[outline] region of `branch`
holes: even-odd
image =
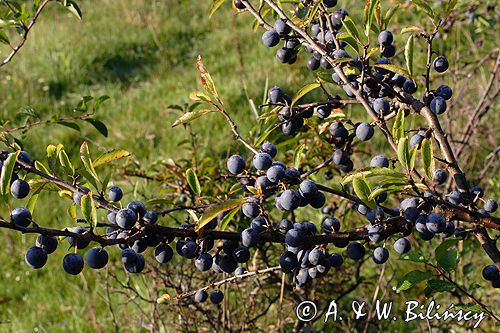
[[[13,58],[19,51],[24,45],[27,39],[28,35],[30,31],[33,27],[37,20],[39,16],[47,4],[48,4],[49,0],[44,0],[40,5],[34,15],[33,18],[30,23],[26,26],[23,25],[24,34],[21,40],[18,45],[14,47],[11,53],[0,63],[0,67],[4,66],[5,65],[10,62]]]
[[[483,249],[487,254],[500,269],[500,252],[496,244],[496,241],[490,238],[486,229],[482,227],[478,227],[474,232],[474,234],[480,243]]]
[[[430,127],[435,138],[438,142],[447,163],[448,169],[453,177],[458,189],[463,192],[468,192],[469,187],[468,186],[465,175],[460,168],[451,147],[446,134],[443,130],[437,116],[426,106],[420,101],[413,98],[410,94],[405,94],[413,110],[423,116]]]
[[[427,264],[430,266],[434,268],[439,274],[441,276],[446,280],[452,284],[464,294],[474,301],[479,306],[498,323],[500,323],[500,319],[493,314],[486,306],[473,295],[466,290],[457,283],[447,276],[444,271],[442,271],[439,267],[432,264]]]
[[[357,99],[362,105],[368,114],[371,116],[375,123],[381,130],[386,137],[393,150],[397,152],[397,147],[392,137],[392,135],[384,122],[380,119],[366,99],[359,90],[356,90],[349,81],[341,68],[323,47],[320,45],[303,30],[290,20],[282,10],[272,0],[264,0],[288,25],[308,43],[311,48],[320,54],[332,65],[335,72],[350,89]],[[249,1],[242,1],[247,5]]]
[[[174,297],[171,297],[167,294],[160,296],[157,301],[158,303],[162,303],[166,301],[173,301],[173,300],[177,301],[194,296],[198,290],[206,290],[210,289],[238,280],[273,272],[281,270],[280,266],[276,266],[270,268],[248,272],[241,275],[234,276],[220,281],[214,282],[202,288],[192,291],[181,294]]]

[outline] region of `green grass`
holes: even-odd
[[[92,153],[97,156],[99,151],[119,147],[129,150],[144,165],[160,159],[189,157],[190,149],[177,148],[188,136],[188,132],[181,126],[172,130],[171,125],[180,114],[169,112],[168,105],[186,103],[190,92],[202,89],[196,67],[197,55],[201,54],[217,85],[224,102],[243,133],[255,125],[255,119],[250,110],[245,91],[251,96],[257,96],[256,105],[261,102],[266,80],[283,86],[292,85],[305,77],[301,65],[294,65],[295,76],[283,79],[280,75],[281,66],[275,62],[273,52],[259,45],[261,35],[252,31],[250,17],[236,18],[226,4],[212,19],[208,18],[208,4],[191,1],[160,1],[153,5],[147,0],[129,1],[86,1],[81,3],[83,20],[79,21],[58,5],[50,4],[32,31],[27,44],[8,66],[4,67],[0,85],[0,117],[21,125],[23,120],[17,113],[21,106],[31,105],[44,119],[57,112],[68,116],[82,95],[108,95],[112,98],[99,110],[98,117],[108,125],[110,135],[105,139],[89,124],[79,123],[83,131],[79,132],[60,126],[40,126],[25,133],[23,142],[34,158],[43,159],[45,147],[49,144],[63,143],[71,156],[75,156],[82,140],[90,140]],[[64,273],[60,264],[68,243],[61,242],[58,251],[50,256],[47,266],[37,272],[26,267],[22,253],[35,242],[35,235],[20,236],[3,229],[1,238],[7,245],[1,257],[3,266],[0,283],[4,287],[0,297],[0,331],[5,332],[80,332],[111,331],[112,321],[104,297],[103,281],[105,273],[86,270],[82,276],[73,277]],[[202,156],[224,155],[226,148],[219,137],[230,137],[230,131],[220,115],[212,114],[195,124]],[[56,194],[46,194],[40,198],[35,216],[40,224],[61,228],[68,225],[67,202],[61,202]],[[140,327],[139,316],[125,326],[133,328]],[[113,302],[119,304],[124,298],[113,293]],[[112,260],[116,261],[117,251],[111,251]],[[109,270],[122,270],[118,265]],[[135,311],[130,305],[123,308]]]
[[[225,105],[244,134],[257,124],[248,103],[247,95],[260,105],[266,84],[280,86],[291,93],[297,90],[301,82],[309,82],[314,79],[304,68],[305,56],[291,66],[279,65],[274,59],[274,51],[263,47],[260,42],[260,33],[251,31],[252,21],[248,14],[237,18],[227,3],[210,19],[207,14],[210,1],[161,1],[133,0],[123,1],[104,0],[100,1],[80,1],[84,19],[80,21],[56,4],[50,4],[33,30],[27,44],[8,66],[2,68],[0,80],[0,117],[21,124],[23,119],[17,114],[20,107],[31,104],[44,119],[57,112],[67,114],[83,95],[108,95],[112,98],[98,111],[98,117],[108,125],[110,135],[106,139],[88,124],[81,124],[81,133],[59,126],[39,127],[27,132],[24,139],[25,146],[36,159],[43,159],[46,144],[63,143],[71,156],[75,157],[82,140],[88,140],[94,156],[107,149],[120,147],[131,151],[143,167],[157,160],[191,158],[189,144],[183,143],[190,136],[182,126],[172,129],[171,125],[179,115],[169,109],[169,105],[186,103],[190,92],[202,89],[196,68],[197,55],[201,54],[216,83]],[[2,265],[0,276],[0,332],[110,332],[114,324],[107,306],[104,281],[107,277],[105,271],[97,272],[86,269],[81,276],[74,277],[62,272],[61,261],[67,247],[67,242],[61,242],[58,251],[50,256],[47,266],[37,272],[26,267],[22,253],[36,241],[33,235],[19,235],[2,229],[0,238],[4,244],[0,258]],[[193,126],[198,135],[200,156],[214,159],[226,155],[231,137],[231,131],[220,115],[212,114],[195,122]],[[35,215],[40,224],[60,228],[68,226],[67,201],[63,203],[55,192],[41,196]],[[132,303],[121,305],[127,299],[118,293],[112,293],[111,299],[119,318],[130,331],[140,331],[140,314]],[[443,50],[471,47],[459,35],[444,41]],[[108,269],[124,280],[125,275],[117,262],[117,251],[110,251],[113,263]],[[371,153],[384,151],[381,140],[364,150],[363,160]],[[492,178],[492,197],[499,192],[497,175]],[[357,120],[363,118],[355,107],[347,109]],[[478,98],[478,94],[472,94],[463,101],[470,104]],[[141,277],[132,277],[133,284],[145,285]],[[423,55],[418,55],[416,66],[423,67]],[[397,45],[404,45],[404,37],[398,36]],[[457,90],[470,82],[459,81]],[[464,62],[476,59],[472,52]],[[359,167],[364,161],[360,158],[354,161]],[[133,195],[130,184],[127,196]],[[443,83],[450,79],[442,76]],[[150,189],[146,197],[156,190]],[[14,204],[26,204],[23,200]]]

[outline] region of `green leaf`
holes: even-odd
[[[97,224],[97,213],[94,201],[92,195],[92,191],[87,194],[82,196],[81,203],[81,210],[83,215],[85,219],[89,224],[95,228]]]
[[[366,24],[368,22],[369,12],[370,5],[374,2],[370,0],[366,0],[363,12],[363,24]]]
[[[422,143],[421,150],[422,161],[425,173],[430,180],[432,180],[433,176],[433,172],[435,168],[435,162],[433,156],[432,141],[429,139],[424,139]]]
[[[103,181],[102,182],[101,188],[101,192],[105,192],[107,189],[107,187],[111,178],[112,173],[111,171],[107,173]]]
[[[420,9],[424,11],[427,16],[433,20],[435,19],[434,13],[432,9],[425,1],[421,0],[412,0],[412,3],[418,7]]]
[[[349,16],[346,16],[343,21],[343,25],[350,36],[354,38],[357,42],[362,43],[360,37],[359,33],[355,24]]]
[[[100,106],[100,105],[110,98],[108,95],[103,95],[99,97],[94,101],[93,107],[94,113]]]
[[[450,272],[456,269],[457,264],[458,260],[458,254],[457,250],[449,250],[451,246],[456,246],[458,243],[458,239],[447,239],[438,246],[435,251],[435,257],[440,267],[442,267],[446,272]]]
[[[396,5],[390,8],[386,13],[384,17],[384,21],[385,27],[386,29],[388,25],[394,15],[401,5],[397,4]]]
[[[458,260],[458,252],[456,249],[452,249],[445,252],[439,257],[438,256],[437,261],[440,267],[447,272],[451,272],[455,270],[457,266]]]
[[[218,100],[219,100],[219,96],[215,86],[215,84],[211,76],[208,71],[204,66],[201,55],[198,55],[197,64],[198,71],[200,72],[200,79],[201,83],[204,87],[207,92],[208,93],[213,96]]]
[[[430,295],[437,292],[445,292],[453,290],[455,287],[453,284],[447,281],[435,279],[432,279],[427,281],[426,295]]]
[[[40,193],[47,183],[43,183],[42,185],[35,189],[37,190],[33,191],[32,191],[31,195],[26,206],[26,207],[31,213],[33,215],[35,208],[36,203],[38,199]]]
[[[410,163],[409,148],[408,144],[408,140],[405,136],[398,141],[398,145],[397,150],[398,159],[402,165],[407,170],[411,170],[409,169]]]
[[[406,186],[409,184],[407,182],[403,183],[399,181],[395,180],[397,181],[390,182],[378,187],[372,191],[369,197],[370,200],[374,199],[379,195],[384,193],[400,191]]]
[[[229,200],[218,205],[214,208],[204,213],[203,215],[196,224],[195,231],[199,231],[202,228],[214,218],[216,218],[219,214],[229,210],[233,209],[242,205],[247,201],[245,198],[235,199]]]
[[[59,152],[59,160],[65,171],[70,172],[71,175],[74,175],[75,171],[73,166],[66,153],[64,149],[61,149]]]
[[[16,152],[9,154],[7,158],[3,163],[3,167],[1,168],[0,181],[0,185],[1,195],[5,198],[6,198],[9,192],[11,180],[15,165],[19,155],[20,151],[16,151]]]
[[[43,172],[47,174],[51,174],[50,173],[46,166],[39,161],[35,161],[34,164],[36,169]]]
[[[411,34],[408,38],[405,48],[404,52],[406,63],[407,69],[409,73],[409,74],[413,76],[413,65],[414,45],[414,36]]]
[[[49,165],[50,170],[55,171],[57,160],[58,155],[57,150],[58,152],[57,146],[50,144],[52,145],[48,145],[46,149],[47,154],[47,158]]]
[[[369,197],[371,192],[370,188],[364,179],[365,178],[355,178],[353,181],[353,188],[356,195],[360,200],[368,206],[373,209],[376,209],[376,204],[374,200],[370,200]]]
[[[400,293],[398,292],[404,291],[409,289],[415,285],[432,277],[432,274],[429,272],[417,270],[415,270],[406,274],[398,283],[396,292]]]
[[[337,35],[337,38],[344,41],[350,46],[357,52],[359,52],[359,45],[357,41],[351,36],[347,33],[341,33]],[[330,76],[330,80],[333,81],[331,78],[331,73]]]
[[[209,11],[209,17],[211,17],[220,7],[224,2],[226,0],[213,0],[212,3],[211,7]]]
[[[411,78],[411,76],[408,71],[396,65],[390,64],[374,64],[375,67],[382,68],[401,75],[406,77]]]
[[[302,144],[295,150],[294,155],[294,167],[298,169],[299,169],[301,164],[303,152],[306,146],[304,145],[306,144]]]
[[[191,104],[188,108],[188,112],[191,112],[195,110],[198,106],[202,104],[201,102],[195,102]],[[181,111],[184,111],[184,109],[181,109]]]
[[[84,112],[88,111],[89,107],[88,103],[94,98],[91,96],[83,96],[80,100],[76,107],[75,107],[74,111]]]
[[[193,193],[199,196],[201,193],[201,189],[200,184],[198,178],[196,174],[192,168],[189,168],[186,172],[186,179]]]
[[[77,214],[77,208],[76,204],[72,204],[68,209],[67,212],[69,216],[72,220],[76,220]]]
[[[10,41],[6,33],[2,30],[0,30],[0,42],[7,45],[10,45]]]
[[[365,34],[368,38],[370,31],[370,27],[371,29],[373,19],[374,11],[377,6],[380,6],[380,0],[366,0],[365,8],[363,17],[363,21],[365,26]]]
[[[321,86],[319,83],[315,82],[316,83],[312,83],[308,84],[300,89],[293,98],[292,101],[291,106],[292,108],[299,99],[313,90]]]
[[[238,212],[241,208],[241,206],[239,206],[237,207],[227,214],[225,215],[221,222],[220,230],[223,231],[226,229],[229,223]]]
[[[401,30],[401,34],[409,33],[413,33],[418,34],[425,32],[424,31],[421,27],[413,26],[408,26],[410,27],[406,27]]]
[[[62,0],[61,4],[67,8],[65,9],[67,9],[78,18],[81,20],[82,18],[82,14],[80,9],[78,5],[75,1],[71,0]]]
[[[456,246],[459,242],[459,240],[454,238],[450,238],[443,241],[435,250],[435,255],[436,259],[446,252],[448,249],[454,246]]]
[[[349,63],[352,62],[352,58],[340,58],[338,59],[337,59],[333,61],[333,65],[337,65],[345,63]]]
[[[79,174],[90,184],[96,189],[100,188],[99,187],[97,182],[95,178],[85,169],[82,169],[78,170]]]
[[[19,114],[26,115],[34,118],[41,119],[40,115],[36,112],[35,108],[31,106],[22,106],[19,110]]]
[[[445,16],[449,16],[453,10],[456,6],[458,2],[458,0],[449,0],[445,13]]]
[[[464,276],[466,276],[473,272],[474,272],[475,268],[475,265],[473,263],[470,263],[466,264],[463,268],[463,272]]]
[[[201,109],[185,113],[172,124],[172,127],[175,127],[181,124],[189,123],[189,122],[202,116],[210,113],[215,111],[211,109]]]
[[[73,129],[77,131],[79,131],[81,130],[79,126],[79,125],[75,124],[77,123],[62,121],[57,121],[56,123],[63,126]]]
[[[382,29],[383,23],[383,19],[384,19],[381,15],[381,7],[379,2],[375,7],[374,12],[375,10],[375,16],[377,24],[378,31],[377,32],[377,33],[381,31]]]
[[[256,142],[254,146],[258,147],[259,146],[263,143],[272,132],[277,128],[275,124],[272,124],[259,138]]]
[[[106,125],[101,121],[92,118],[88,118],[84,120],[88,122],[91,124],[105,137],[109,136],[108,135],[108,130]]]
[[[426,263],[427,261],[423,255],[420,251],[411,250],[405,254],[402,254],[399,259],[399,260],[403,260],[410,261],[418,263]]]
[[[392,130],[392,134],[395,142],[398,142],[400,138],[404,137],[404,124],[405,122],[404,111],[403,109],[399,109],[396,116],[393,126]]]
[[[88,142],[84,141],[81,146],[80,149],[80,157],[87,172],[99,183],[99,179],[93,165],[90,155],[87,143]]]
[[[397,179],[402,181],[406,181],[407,179],[406,175],[397,171],[393,169],[381,167],[370,167],[357,170],[352,173],[346,175],[342,181],[343,186],[344,185],[352,181],[357,178],[365,178],[378,177],[380,176],[386,178],[392,178]]]
[[[415,165],[416,158],[418,146],[416,146],[408,153],[410,154],[409,159],[410,163],[409,166],[409,170],[413,170]]]
[[[99,167],[107,164],[115,160],[131,156],[131,153],[126,150],[120,149],[114,149],[99,156],[93,163],[94,168],[98,168]]]
[[[314,7],[310,10],[309,11],[308,18],[308,22],[306,23],[310,24],[312,20],[313,20],[317,13],[321,5],[321,3],[322,2],[318,1],[314,4]],[[298,5],[301,6],[302,4]]]

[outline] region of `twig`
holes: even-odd
[[[214,282],[202,288],[192,291],[181,294],[174,297],[169,297],[171,296],[165,295],[161,296],[157,301],[159,303],[172,300],[181,300],[190,297],[194,296],[198,290],[206,290],[217,287],[221,286],[239,279],[242,279],[250,277],[264,274],[280,270],[280,266],[276,266],[270,268],[259,270],[248,272],[241,275],[233,276],[220,281]]]
[[[457,283],[447,276],[444,271],[440,268],[439,267],[429,263],[428,265],[434,268],[439,274],[441,276],[446,280],[452,284],[463,293],[471,299],[478,305],[487,313],[498,323],[500,323],[500,319],[496,316],[479,300],[473,295],[466,290]]]
[[[38,18],[41,13],[47,4],[48,4],[49,0],[44,0],[39,6],[33,17],[33,18],[30,23],[26,26],[23,23],[23,27],[24,33],[22,38],[18,45],[14,47],[10,54],[0,63],[0,67],[4,66],[5,65],[10,62],[13,58],[19,51],[22,48],[26,41],[29,33],[31,29],[32,29]]]
[[[500,53],[499,51],[495,63],[494,68],[489,81],[480,100],[477,105],[472,115],[469,120],[463,135],[461,139],[461,143],[457,150],[457,159],[462,154],[463,150],[467,144],[472,135],[474,131],[472,130],[478,125],[479,121],[486,113],[489,108],[484,108],[484,104],[490,92],[497,77],[500,65]],[[498,87],[494,95],[491,99],[493,102],[500,91]]]

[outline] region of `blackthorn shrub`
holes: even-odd
[[[9,128],[0,138],[10,150],[0,152],[1,194],[9,205],[9,191],[15,199],[32,198],[10,212],[10,221],[1,221],[1,226],[22,232],[39,234],[35,245],[27,250],[24,261],[32,268],[42,268],[58,246],[58,237],[66,237],[73,252],[63,258],[63,271],[77,276],[86,266],[99,270],[113,260],[111,249],[121,249],[120,259],[127,273],[144,272],[150,248],[154,248],[155,265],[148,267],[152,279],[170,279],[162,264],[174,262],[174,268],[182,269],[183,277],[206,276],[212,282],[191,292],[184,290],[193,284],[182,281],[176,301],[192,296],[197,303],[221,304],[225,295],[217,288],[232,281],[239,283],[252,275],[261,287],[260,275],[269,274],[269,281],[281,282],[283,297],[295,286],[299,288],[336,270],[339,281],[333,284],[314,281],[314,289],[344,293],[355,266],[356,286],[361,285],[363,260],[367,250],[375,264],[385,264],[389,259],[389,247],[412,263],[421,264],[419,273],[401,274],[399,287],[414,287],[413,276],[427,277],[426,297],[445,290],[465,290],[452,280],[468,251],[455,251],[476,236],[486,252],[497,265],[500,259],[495,241],[487,232],[498,229],[497,202],[488,198],[488,184],[470,186],[470,181],[485,177],[466,177],[463,166],[471,153],[469,137],[477,134],[482,113],[474,114],[458,136],[447,134],[442,122],[457,105],[449,101],[453,96],[452,87],[440,83],[450,64],[444,55],[436,56],[435,41],[452,28],[449,17],[457,17],[420,1],[408,3],[408,8],[424,9],[424,15],[433,16],[429,24],[414,24],[405,30],[392,26],[391,18],[377,2],[367,1],[361,19],[337,7],[337,0],[281,2],[278,6],[271,0],[260,2],[233,0],[237,13],[252,15],[256,20],[255,27],[264,29],[260,40],[267,47],[276,47],[274,57],[282,64],[300,63],[315,73],[293,66],[294,76],[315,78],[299,90],[286,93],[276,85],[269,89],[262,105],[250,103],[261,123],[250,125],[250,138],[240,131],[200,57],[197,63],[203,90],[190,96],[196,103],[174,109],[187,110],[173,125],[188,124],[209,109],[224,117],[239,146],[226,146],[218,152],[217,158],[200,158],[196,149],[196,135],[192,135],[193,158],[175,162],[162,160],[149,169],[136,162],[116,166],[118,174],[142,178],[149,183],[160,182],[159,194],[154,197],[137,185],[133,191],[124,187],[125,193],[139,193],[144,201],[134,201],[124,204],[122,187],[107,184],[125,184],[100,175],[106,161],[118,159],[122,151],[108,152],[93,160],[86,143],[79,149],[81,164],[74,167],[61,146],[49,146],[46,159],[32,159]],[[68,212],[77,227],[40,228],[31,215],[42,183],[62,197],[73,197]],[[488,265],[481,273],[496,289],[500,283],[498,266]],[[478,112],[488,112],[493,94],[486,90]],[[452,82],[463,75],[456,64],[445,80]],[[427,45],[425,62],[414,59],[423,43]],[[422,241],[432,241],[439,248],[429,254]],[[100,246],[86,250],[85,261],[78,251],[89,246],[91,241]],[[250,167],[242,156],[253,156]],[[190,262],[190,266],[178,265],[179,260]],[[219,273],[222,278],[213,282],[211,277]],[[454,84],[455,92],[466,93]],[[370,158],[375,150],[384,153]],[[39,124],[28,123],[21,130]],[[289,277],[275,274],[279,269]]]

